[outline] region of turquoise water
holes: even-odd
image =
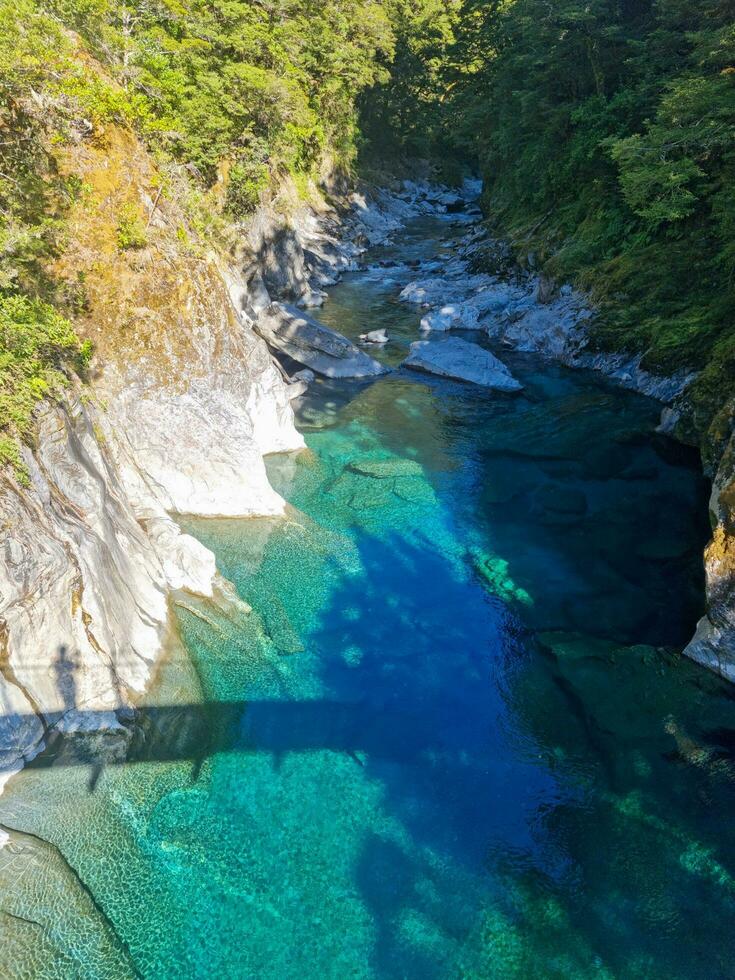
[[[510,397],[399,370],[372,384],[317,382],[297,409],[308,452],[269,460],[270,479],[291,505],[285,520],[189,521],[186,527],[215,551],[220,569],[251,609],[181,599],[175,607],[184,643],[165,663],[148,698],[144,734],[127,766],[60,765],[25,770],[0,799],[0,823],[20,831],[0,854],[0,974],[15,977],[499,978],[512,977],[721,978],[734,976],[731,939],[735,897],[735,704],[732,690],[679,656],[702,607],[701,549],[706,536],[706,488],[691,454],[654,434],[659,407],[596,378],[525,356],[503,354],[526,391]],[[416,334],[418,313],[398,304],[391,269],[376,275],[357,272],[333,290],[322,317],[350,335],[386,324],[395,340],[379,356],[395,366]],[[426,220],[413,226],[390,255],[418,259],[441,251],[447,225]]]

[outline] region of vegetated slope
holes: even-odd
[[[32,438],[34,404],[59,390],[70,372],[84,373],[94,346],[99,358],[125,344],[137,358],[151,307],[165,308],[171,297],[165,249],[195,264],[205,262],[207,247],[222,255],[238,243],[231,226],[246,216],[286,178],[305,195],[321,168],[348,168],[355,153],[355,93],[382,76],[394,42],[386,5],[368,1],[264,4],[226,0],[120,4],[111,0],[0,0],[0,274],[0,462],[12,462],[22,479],[17,440]],[[152,157],[147,163],[136,139],[140,139]]]
[[[408,154],[473,156],[486,179],[486,207],[500,230],[514,239],[521,254],[534,251],[548,274],[573,280],[590,291],[601,310],[594,341],[605,349],[645,352],[643,366],[659,374],[689,369],[702,371],[689,396],[688,432],[702,439],[706,462],[713,467],[730,437],[735,358],[735,5],[729,0],[560,0],[551,4],[542,0],[465,0],[461,5],[442,3],[443,14],[418,37],[408,24],[399,37],[395,71],[389,80],[372,89],[365,101],[365,124],[374,154],[398,148]]]

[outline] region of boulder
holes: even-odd
[[[410,354],[402,364],[407,367],[446,377],[467,381],[498,390],[510,392],[520,391],[523,386],[513,377],[508,369],[498,358],[478,345],[456,338],[448,338],[439,342],[419,341],[411,344]]]
[[[286,394],[289,401],[292,401],[304,394],[308,388],[308,384],[304,381],[295,381],[288,385],[286,389]]]
[[[533,294],[533,300],[541,305],[548,305],[555,298],[557,291],[557,287],[553,280],[541,274],[538,279]]]
[[[318,290],[308,289],[301,297],[298,301],[298,306],[304,308],[313,308],[322,306],[327,297],[327,293],[322,290]]]
[[[309,289],[308,276],[305,267],[303,249],[298,236],[293,228],[285,225],[264,228],[257,255],[258,264],[265,287],[272,296],[294,299],[298,299]]]
[[[382,345],[387,343],[389,339],[385,329],[379,329],[360,335],[360,339],[363,343],[368,344]]]
[[[247,299],[252,312],[259,313],[270,305],[272,301],[262,277],[260,273],[256,273],[249,282],[247,288]]]
[[[447,293],[449,287],[447,281],[442,278],[429,278],[409,283],[400,293],[399,299],[406,302],[418,304],[439,302]]]
[[[256,329],[270,347],[317,373],[330,378],[367,377],[376,376],[386,373],[386,369],[343,336],[320,322],[309,314],[289,305],[274,303],[259,316]]]
[[[437,204],[445,209],[449,213],[455,213],[463,211],[465,207],[465,200],[458,194],[451,192],[444,192],[437,198]]]
[[[428,331],[445,331],[455,329],[464,329],[468,330],[481,329],[480,318],[480,311],[470,303],[447,304],[438,310],[425,315],[420,321],[420,329]]]

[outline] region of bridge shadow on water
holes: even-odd
[[[614,943],[634,943],[660,955],[659,938],[638,935],[633,920],[620,920],[612,943],[604,904],[595,898],[609,887],[640,889],[647,858],[628,878],[613,881],[589,862],[597,825],[612,821],[609,799],[642,787],[657,792],[652,804],[671,818],[652,843],[651,855],[664,854],[669,827],[704,825],[703,807],[692,794],[701,783],[711,792],[712,776],[663,754],[677,745],[663,730],[664,715],[691,722],[691,692],[662,696],[661,713],[651,717],[635,742],[627,741],[624,717],[619,731],[604,732],[583,692],[595,651],[580,659],[578,672],[562,685],[553,660],[533,654],[521,624],[478,580],[457,550],[448,557],[443,539],[428,528],[412,532],[353,533],[359,559],[346,572],[333,553],[324,554],[321,578],[330,585],[302,637],[309,652],[278,659],[290,677],[302,670],[299,657],[308,657],[323,697],[299,696],[299,679],[292,683],[293,699],[265,689],[249,698],[250,684],[241,678],[230,686],[231,697],[216,698],[206,676],[239,659],[237,629],[229,649],[201,620],[196,622],[198,640],[191,652],[209,701],[144,707],[119,712],[120,728],[99,736],[89,733],[110,717],[72,705],[71,655],[64,651],[56,668],[66,710],[47,714],[48,747],[29,767],[88,766],[90,792],[107,766],[190,761],[195,784],[206,761],[220,755],[272,757],[274,780],[288,755],[330,752],[344,754],[381,789],[381,809],[404,827],[412,847],[400,846],[375,825],[363,826],[351,876],[376,930],[371,962],[377,976],[447,976],[449,961],[430,957],[406,936],[404,925],[413,913],[448,937],[445,953],[463,942],[476,923],[478,895],[495,893],[510,920],[536,942],[544,929],[534,917],[549,893],[564,901],[571,936],[584,934],[615,963]],[[300,559],[271,541],[256,572],[222,568],[259,613],[248,583],[253,574],[277,585],[289,615],[301,599],[277,570]],[[554,771],[547,759],[558,744],[578,753],[568,771],[594,773],[594,788],[581,801],[574,778],[565,782],[563,763]],[[626,766],[615,786],[606,759],[613,743],[623,759],[644,753],[646,766],[666,776],[655,787],[641,764]],[[574,852],[596,883],[586,895],[563,884]],[[53,734],[72,707],[87,734]],[[629,681],[617,670],[621,705],[641,686],[638,674]],[[218,777],[248,781],[247,762]],[[497,880],[501,873],[514,883],[516,899]],[[613,664],[601,667],[600,678],[613,680]],[[474,896],[460,892],[471,878]],[[319,793],[306,779],[303,792]],[[518,900],[526,881],[529,900]],[[23,723],[23,717],[6,716],[6,722]],[[715,841],[717,826],[707,827]]]

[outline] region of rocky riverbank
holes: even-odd
[[[403,288],[399,298],[422,309],[421,329],[426,332],[461,330],[482,331],[501,348],[540,353],[572,366],[600,371],[623,386],[658,399],[663,403],[660,431],[691,442],[691,425],[686,424],[693,411],[688,399],[688,389],[697,375],[686,373],[670,376],[655,375],[641,367],[642,355],[597,351],[591,341],[595,310],[584,296],[567,284],[554,283],[534,271],[532,255],[521,267],[508,244],[492,239],[481,225],[446,243],[459,253],[451,261],[426,264]],[[710,509],[713,537],[704,555],[707,580],[707,611],[685,653],[729,680],[735,680],[735,454],[729,392],[721,392],[721,422],[717,440],[707,438],[702,446],[706,472],[713,482]],[[403,194],[410,203],[425,201],[425,187],[406,181]]]
[[[409,182],[398,192],[342,193],[334,203],[293,209],[287,216],[263,208],[246,229],[246,242],[241,262],[227,265],[211,256],[191,258],[183,249],[172,253],[166,225],[170,222],[164,206],[155,217],[171,270],[150,297],[150,264],[124,269],[125,286],[136,318],[132,336],[115,320],[120,343],[109,343],[111,314],[97,327],[106,334],[91,386],[74,385],[64,404],[49,406],[40,414],[34,450],[24,450],[31,482],[27,486],[5,473],[1,507],[5,561],[0,569],[0,616],[3,624],[2,677],[0,677],[3,753],[0,768],[5,778],[38,752],[55,732],[117,731],[124,738],[126,713],[145,687],[171,635],[170,598],[180,592],[235,601],[226,583],[218,578],[213,554],[178,528],[176,514],[203,516],[280,515],[285,505],[268,483],[262,457],[271,452],[298,451],[305,443],[295,428],[289,401],[303,390],[309,374],[295,378],[274,360],[263,338],[288,363],[331,360],[330,376],[377,374],[379,365],[366,352],[349,344],[345,350],[304,308],[321,304],[326,288],[356,266],[364,248],[389,241],[391,235],[419,213],[445,213],[455,258],[440,255],[418,268],[378,268],[375,273],[395,277],[401,300],[421,308],[421,331],[481,330],[499,346],[538,352],[575,366],[599,369],[622,384],[676,405],[690,378],[658,378],[640,369],[639,360],[589,352],[586,329],[594,313],[582,298],[567,286],[555,287],[534,274],[505,266],[495,272],[476,271],[480,257],[493,245],[479,225],[474,200],[480,188],[468,182],[462,194]],[[730,679],[735,679],[732,540],[727,525],[729,482],[718,474],[713,495],[713,509],[720,517],[707,559],[710,610],[686,652]]]
[[[282,514],[285,503],[268,483],[263,458],[268,453],[298,451],[305,445],[295,426],[289,401],[303,390],[304,381],[293,381],[272,357],[263,339],[278,309],[275,299],[313,307],[367,245],[383,241],[421,206],[390,195],[341,194],[338,209],[320,198],[312,207],[262,208],[245,229],[241,258],[228,264],[171,233],[183,220],[174,203],[149,202],[151,243],[144,253],[127,258],[105,240],[115,229],[92,219],[95,211],[87,206],[70,223],[75,243],[64,258],[67,275],[85,263],[93,246],[101,256],[88,285],[90,304],[85,328],[98,350],[89,384],[74,383],[62,403],[48,405],[38,413],[36,442],[22,451],[29,481],[7,470],[3,475],[0,586],[2,661],[0,680],[0,779],[4,780],[45,747],[56,731],[84,735],[103,730],[125,740],[129,714],[172,636],[170,598],[182,592],[220,601],[237,602],[227,583],[218,577],[213,553],[178,528],[176,514],[225,517]],[[105,155],[86,147],[77,163],[92,187],[104,180],[106,200],[132,181],[143,200],[152,165],[144,149],[128,134],[111,132]],[[375,373],[371,357],[349,345],[366,374]],[[290,306],[299,334],[311,318]],[[422,207],[445,207],[435,200]]]

